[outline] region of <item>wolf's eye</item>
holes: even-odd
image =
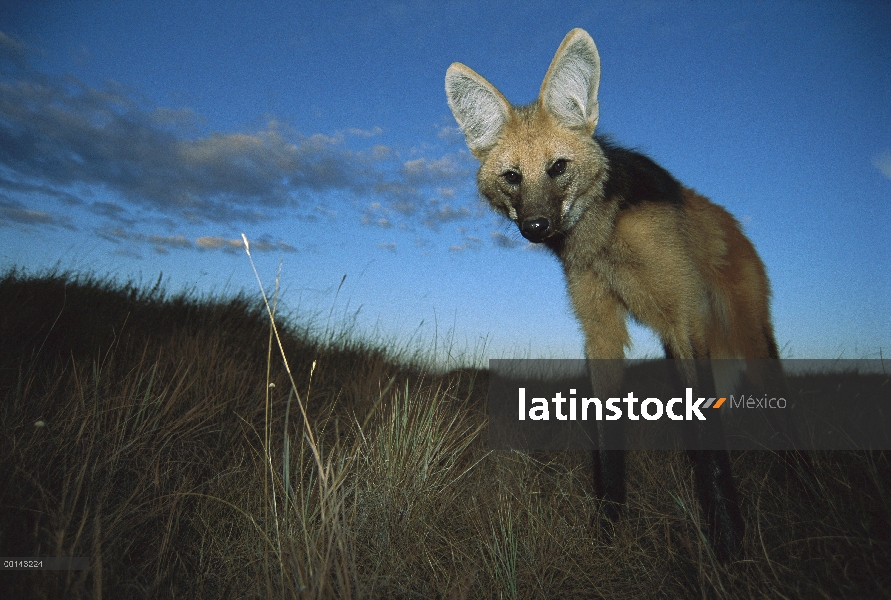
[[[509,170],[502,174],[504,178],[510,185],[515,185],[519,184],[522,178],[521,174],[513,170]]]
[[[559,159],[546,171],[550,178],[554,178],[564,173],[568,162],[564,159]]]

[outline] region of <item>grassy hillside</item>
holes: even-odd
[[[762,452],[733,453],[747,527],[744,557],[729,566],[715,564],[701,536],[690,467],[679,453],[632,453],[629,460],[629,508],[610,541],[598,528],[599,502],[591,496],[588,459],[582,453],[526,454],[486,450],[485,372],[463,371],[437,374],[393,358],[383,349],[347,340],[317,339],[279,323],[279,330],[294,382],[286,371],[261,302],[251,298],[207,299],[59,274],[26,276],[11,270],[0,281],[0,556],[89,556],[90,571],[0,572],[0,597],[551,598],[781,598],[891,598],[891,467],[888,453],[821,453],[813,456],[817,493],[806,493],[777,456]]]

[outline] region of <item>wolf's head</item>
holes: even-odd
[[[537,243],[567,232],[576,224],[583,213],[602,200],[606,163],[602,149],[592,138],[599,116],[597,97],[600,74],[600,62],[597,48],[589,35],[581,29],[574,29],[565,38],[556,53],[544,79],[537,102],[523,107],[513,107],[494,86],[467,66],[457,63],[451,64],[446,75],[446,91],[449,105],[465,136],[468,147],[481,163],[477,178],[480,191],[495,209],[514,221],[526,239]]]

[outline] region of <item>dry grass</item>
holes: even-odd
[[[292,369],[293,385],[281,362],[263,305],[243,297],[226,300],[202,299],[52,273],[30,278],[11,270],[0,278],[0,554],[7,556],[87,556],[90,571],[0,572],[2,597],[549,598],[891,598],[891,468],[888,453],[823,453],[813,456],[818,494],[807,494],[773,454],[754,452],[733,454],[747,525],[744,558],[730,565],[716,565],[702,538],[689,465],[676,453],[632,453],[629,460],[629,507],[611,538],[598,530],[599,503],[591,496],[587,457],[582,454],[530,454],[486,450],[485,371],[435,373],[414,362],[336,335],[319,338],[279,324],[282,346]]]

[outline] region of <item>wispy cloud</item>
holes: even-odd
[[[203,236],[195,239],[195,244],[199,249],[206,250],[222,250],[226,252],[242,252],[245,248],[244,243],[242,238],[226,238],[219,236]],[[251,251],[264,252],[297,252],[295,247],[282,241],[274,242],[266,238],[262,237],[255,239],[249,239]]]
[[[346,131],[348,134],[360,137],[367,138],[373,137],[379,135],[383,133],[383,128],[376,126],[371,129],[367,130],[356,128],[348,128]]]
[[[391,228],[392,224],[388,219],[383,217],[379,218],[373,218],[363,214],[361,221],[362,225],[372,225],[377,226],[383,228]]]
[[[69,206],[84,205],[84,200],[74,194],[45,185],[14,181],[0,176],[0,189],[7,193],[22,196],[37,196],[54,199],[63,203]]]
[[[364,224],[405,229],[427,227],[435,230],[443,223],[475,216],[456,198],[455,187],[470,184],[473,162],[465,151],[400,160],[398,150],[382,143],[362,150],[349,146],[348,139],[382,136],[383,128],[346,128],[333,135],[303,134],[272,117],[262,126],[242,131],[209,131],[201,117],[188,108],[174,109],[151,106],[112,82],[98,89],[72,77],[56,77],[36,72],[26,64],[30,49],[0,32],[0,63],[7,65],[0,78],[0,218],[7,223],[70,227],[72,222],[43,209],[46,200],[72,205],[108,221],[105,230],[131,231],[138,223],[165,221],[173,231],[181,225],[252,223],[283,217],[293,218],[295,208],[302,214],[342,218],[354,206],[377,205],[375,210],[360,209],[357,219]],[[131,236],[130,241],[158,244],[159,249],[181,247],[169,239],[151,240]],[[454,136],[447,126],[439,134]],[[36,197],[43,198],[37,211]]]
[[[172,250],[213,251],[220,251],[231,253],[244,251],[244,244],[241,238],[229,238],[221,236],[200,236],[193,240],[182,235],[155,235],[127,230],[121,227],[107,227],[94,230],[97,236],[117,244],[123,244],[127,246],[117,252],[136,256],[135,248],[147,246],[157,253],[166,254]],[[250,239],[251,251],[264,252],[296,252],[296,248],[282,241],[273,241],[265,237]]]
[[[511,249],[520,246],[521,242],[506,235],[500,232],[494,231],[490,233],[494,245],[498,247]]]
[[[361,219],[361,224],[368,226],[375,226],[383,228],[390,228],[394,225],[387,216],[390,214],[390,210],[379,202],[373,202],[365,207]]]
[[[476,236],[465,234],[463,241],[459,244],[450,246],[449,251],[454,252],[463,252],[469,250],[479,250],[482,246],[482,239]]]
[[[161,117],[113,91],[93,89],[79,82],[49,84],[23,81],[0,83],[0,164],[21,183],[31,181],[63,189],[77,185],[99,188],[115,194],[127,202],[178,216],[192,222],[242,220],[257,221],[265,208],[292,204],[295,190],[361,187],[362,173],[345,157],[336,140],[322,136],[302,137],[271,121],[262,129],[248,133],[212,133],[202,137],[186,138],[165,112]]]
[[[28,63],[28,58],[32,51],[26,44],[0,31],[0,61],[8,62],[19,68],[25,68]]]
[[[469,208],[464,206],[455,208],[447,204],[430,209],[424,221],[424,224],[434,229],[445,223],[468,218],[472,214]]]
[[[232,238],[228,239],[217,236],[204,236],[196,239],[195,243],[198,248],[212,250],[221,249],[233,251],[240,250],[244,250],[245,246],[242,239]],[[256,243],[251,243],[252,249],[259,249]]]
[[[21,203],[14,200],[0,198],[0,226],[8,226],[14,223],[27,226],[43,226],[62,227],[68,229],[75,229],[69,217],[46,211],[42,211],[29,209]]]
[[[194,249],[193,243],[188,239],[181,235],[166,236],[162,235],[152,235],[129,231],[119,227],[112,228],[100,228],[95,230],[96,235],[106,240],[116,243],[131,242],[130,247],[125,249],[134,254],[133,249],[133,244],[150,246],[156,253],[165,254],[174,249]]]
[[[881,172],[886,178],[891,179],[891,152],[885,152],[873,157],[872,162],[873,166]]]
[[[390,154],[381,146],[365,154],[344,147],[343,138],[318,134],[305,136],[272,119],[264,127],[248,132],[214,132],[201,136],[188,136],[189,111],[152,110],[117,92],[92,88],[75,80],[38,83],[34,81],[0,82],[0,162],[20,182],[35,181],[62,188],[75,185],[95,186],[116,194],[130,203],[145,206],[194,221],[259,220],[265,209],[294,205],[305,192],[345,190],[359,194],[374,193],[375,187],[384,183],[378,157]]]
[[[458,153],[444,156],[438,159],[432,159],[421,158],[408,161],[403,164],[401,173],[405,180],[413,184],[438,184],[452,180],[456,180],[467,177],[470,173],[466,160],[462,160],[463,156]]]
[[[437,137],[440,139],[453,144],[464,144],[464,133],[456,126],[445,125],[437,128]]]
[[[99,201],[89,203],[88,210],[93,214],[99,216],[123,226],[132,227],[137,223],[137,219],[124,207],[120,204],[115,202]]]

